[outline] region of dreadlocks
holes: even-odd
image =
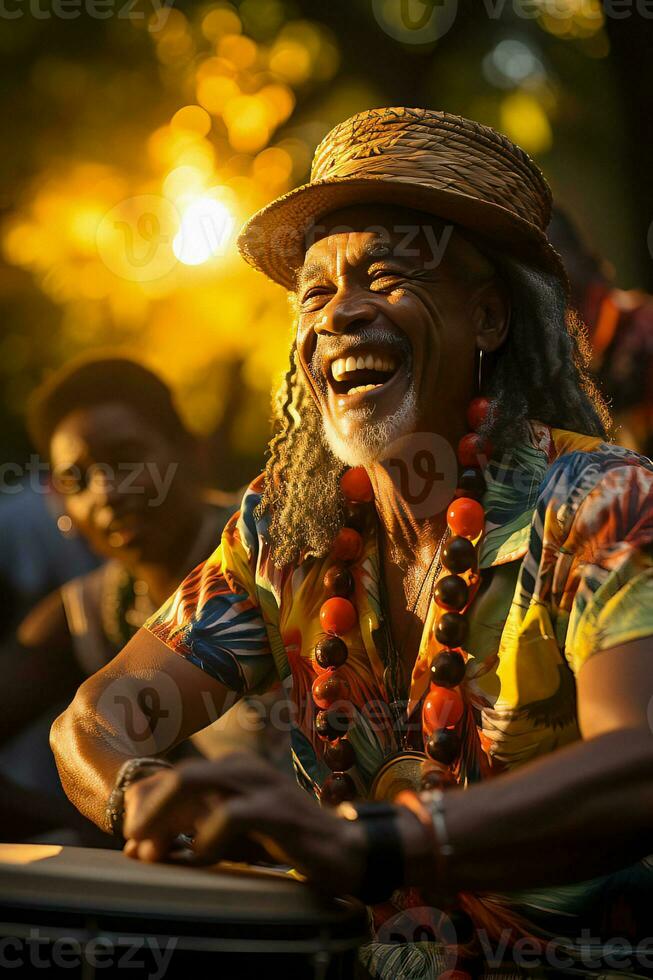
[[[503,256],[491,256],[497,274],[506,282],[511,300],[511,322],[508,340],[488,360],[484,390],[492,405],[484,430],[497,450],[504,454],[525,437],[529,419],[605,439],[610,420],[608,409],[587,372],[588,350],[584,327],[575,313],[568,309],[564,290],[558,279]],[[325,555],[344,519],[344,504],[338,481],[345,467],[329,450],[323,434],[321,415],[298,368],[296,348],[293,343],[289,366],[276,401],[275,422],[266,471],[265,488],[258,512],[268,514],[272,557],[279,567],[291,563],[302,554]]]

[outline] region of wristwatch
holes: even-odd
[[[365,904],[371,905],[386,901],[399,888],[404,884],[405,874],[405,863],[401,838],[398,826],[398,807],[388,803],[367,803],[353,804],[346,801],[335,810],[339,816],[345,819],[358,821],[364,830],[367,841],[367,852],[362,882],[357,894]]]

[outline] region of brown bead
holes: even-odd
[[[362,503],[348,503],[345,508],[345,524],[347,527],[358,531],[361,535],[367,526],[369,518],[370,508],[368,504]]]
[[[476,567],[476,550],[471,541],[467,538],[459,536],[454,536],[447,541],[443,547],[442,554],[442,563],[450,572],[460,574]]]
[[[433,659],[430,666],[430,676],[431,682],[439,686],[447,688],[452,688],[460,684],[465,674],[465,662],[461,654],[455,650],[444,650],[437,654]]]
[[[440,617],[435,630],[435,637],[438,642],[444,646],[454,648],[462,646],[466,638],[468,626],[466,619],[458,613],[454,612],[447,612]]]
[[[439,580],[436,585],[434,591],[434,597],[437,604],[448,611],[459,611],[465,607],[468,601],[468,587],[464,580],[456,575],[447,575]]]
[[[450,769],[444,766],[438,766],[427,770],[423,773],[420,783],[420,789],[423,791],[440,789],[444,790],[451,787],[456,784],[455,778]]]
[[[318,711],[315,720],[315,725],[316,731],[319,737],[329,741],[333,741],[345,735],[352,723],[352,712],[343,707],[339,706],[335,708]]]
[[[352,573],[343,565],[338,564],[329,568],[325,574],[323,580],[324,587],[329,597],[339,596],[337,597],[349,598],[352,594],[354,590],[354,581]]]
[[[481,470],[477,468],[468,468],[463,470],[458,481],[458,487],[456,490],[456,496],[467,496],[478,500],[482,497],[486,490],[486,482]]]
[[[430,758],[437,762],[447,766],[451,765],[457,758],[460,753],[461,747],[460,737],[454,731],[447,729],[440,729],[433,732],[427,741],[425,747],[426,751]]]
[[[318,641],[315,648],[315,655],[318,665],[324,669],[335,668],[342,666],[346,661],[348,657],[348,649],[345,641],[338,637],[330,636],[325,636]]]
[[[350,742],[346,739],[342,738],[326,746],[324,753],[324,759],[326,763],[332,771],[343,772],[353,767],[356,760],[355,754]]]
[[[346,801],[354,799],[356,794],[356,790],[354,782],[348,774],[343,772],[336,772],[328,776],[320,792],[320,801],[322,805],[331,806],[337,806]]]

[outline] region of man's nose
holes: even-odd
[[[317,334],[342,334],[353,331],[374,321],[377,314],[374,304],[365,290],[355,289],[340,293],[335,296],[324,310],[323,317],[319,318],[314,328]]]
[[[89,487],[93,493],[95,505],[97,509],[109,508],[115,510],[121,499],[121,495],[119,481],[115,473],[100,469],[93,473],[89,482]]]

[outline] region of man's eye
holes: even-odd
[[[305,292],[301,302],[302,306],[315,306],[326,299],[330,294],[328,287],[317,287],[312,287]]]
[[[374,271],[371,275],[371,284],[377,287],[377,289],[382,289],[391,288],[396,285],[403,277],[399,272],[386,269],[380,269]]]

